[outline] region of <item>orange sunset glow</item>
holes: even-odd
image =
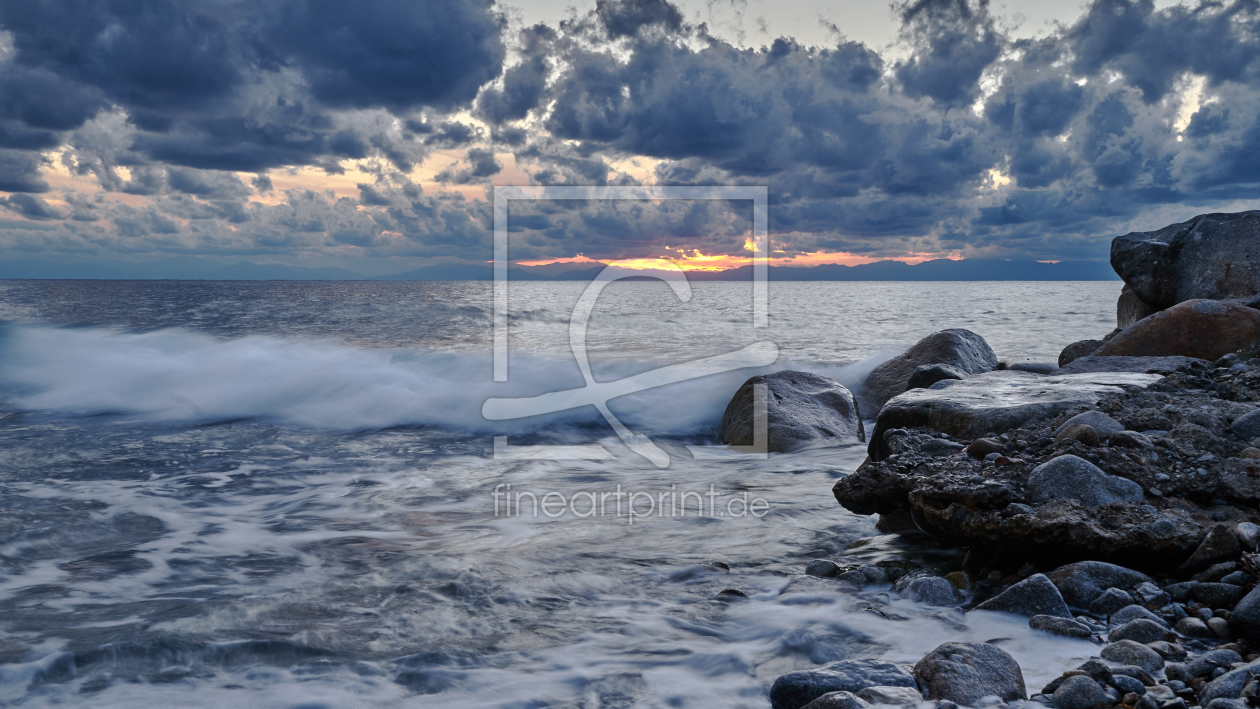
[[[685,271],[722,271],[752,264],[751,256],[724,254],[705,254],[697,250],[685,250],[669,249],[663,256],[652,258],[638,258],[617,260],[620,266],[633,269],[650,269],[660,260],[670,261]],[[946,253],[912,253],[894,258],[881,258],[842,252],[823,252],[819,251],[787,256],[770,256],[768,263],[774,266],[813,266],[831,264],[853,266],[889,260],[905,262],[912,265],[935,259],[963,260],[958,252]],[[558,263],[610,263],[611,259],[592,259],[579,254],[573,257],[533,260],[515,262],[521,266],[540,266]]]

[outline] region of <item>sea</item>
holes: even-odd
[[[1003,361],[1053,361],[1066,344],[1111,331],[1121,282],[773,282],[760,324],[750,283],[622,281],[607,285],[585,318],[574,318],[588,284],[527,281],[508,285],[506,319],[495,320],[493,285],[485,282],[2,281],[0,291],[0,705],[27,707],[496,707],[500,708],[769,707],[768,688],[783,673],[856,657],[912,663],[946,640],[996,642],[1020,662],[1030,691],[1095,653],[1092,643],[1035,633],[1018,617],[920,605],[877,585],[855,593],[802,573],[813,558],[860,562],[902,558],[933,566],[960,554],[922,537],[887,535],[837,504],[830,487],[864,461],[864,444],[761,455],[724,448],[716,431],[727,401],[749,375],[788,368],[820,373],[855,389],[871,368],[931,332],[962,326],[983,336]],[[537,415],[487,420],[487,400],[521,400]],[[503,323],[506,371],[495,371],[495,322]],[[726,355],[769,351],[771,364]],[[666,455],[655,462],[636,451],[645,443]]]

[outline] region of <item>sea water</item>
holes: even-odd
[[[795,454],[696,458],[689,447],[721,452],[715,426],[736,387],[759,370],[800,369],[825,374],[854,389],[871,368],[928,333],[955,326],[977,331],[1007,361],[1053,361],[1063,345],[1110,331],[1120,282],[771,283],[768,327],[754,327],[750,283],[696,282],[686,302],[660,282],[618,282],[603,292],[589,321],[586,348],[596,382],[608,382],[763,342],[774,343],[779,361],[626,395],[609,402],[612,415],[668,453],[669,466],[660,468],[626,448],[594,406],[499,423],[481,416],[486,399],[530,396],[584,386],[570,341],[570,316],[586,284],[563,282],[512,283],[509,295],[508,382],[493,381],[491,284],[472,282],[346,282],[0,281],[0,703],[17,706],[768,707],[767,687],[781,674],[842,659],[872,657],[910,664],[946,640],[995,641],[1019,660],[1031,691],[1095,651],[1091,643],[1034,633],[1020,618],[921,606],[877,586],[855,593],[801,573],[811,559],[943,561],[958,553],[918,537],[879,536],[872,520],[840,509],[829,488],[863,461],[865,446],[812,448]],[[600,447],[607,455],[597,460],[522,460],[494,454],[496,436],[514,451],[535,444]],[[717,599],[729,587],[748,598]]]

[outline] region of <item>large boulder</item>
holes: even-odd
[[[1061,567],[1049,574],[1049,579],[1059,590],[1070,605],[1080,608],[1088,608],[1106,589],[1113,588],[1129,591],[1144,583],[1153,582],[1150,577],[1140,572],[1113,564],[1099,561],[1083,561]]]
[[[1010,613],[1026,617],[1041,616],[1052,616],[1069,619],[1073,617],[1060,592],[1044,574],[1036,574],[1013,585],[998,595],[976,606],[974,610],[984,610]]]
[[[1207,214],[1151,232],[1137,232],[1114,238],[1111,249],[1111,264],[1140,302],[1156,310],[1162,310],[1191,299],[1225,299],[1248,298],[1260,293],[1260,210],[1247,212]]]
[[[978,706],[981,699],[995,695],[1004,702],[1027,698],[1024,680],[1018,663],[1007,653],[995,645],[979,643],[948,642],[930,652],[914,666],[914,675],[931,699],[951,701],[962,706]]]
[[[1069,409],[1094,405],[1100,398],[1122,394],[1126,388],[1143,388],[1161,379],[1158,375],[1118,372],[1047,376],[1015,371],[994,371],[975,375],[961,381],[945,380],[949,385],[942,388],[910,390],[888,401],[879,412],[867,449],[872,460],[884,460],[891,452],[883,434],[891,429],[923,427],[965,439],[976,439],[987,433],[1000,433],[1051,417]]]
[[[1141,485],[1125,478],[1109,475],[1090,462],[1076,456],[1068,454],[1057,457],[1037,467],[1028,478],[1027,487],[1030,501],[1039,504],[1065,499],[1075,499],[1088,508],[1099,508],[1119,502],[1139,503],[1145,498]]]
[[[890,399],[908,390],[911,378],[919,367],[924,365],[943,364],[949,365],[967,374],[976,374],[993,370],[998,364],[998,359],[984,339],[973,332],[963,329],[948,329],[925,337],[902,354],[890,359],[874,369],[865,381],[863,395],[876,406],[881,406]]]
[[[831,692],[857,692],[868,687],[878,686],[893,687],[916,687],[914,677],[899,666],[889,662],[870,659],[838,661],[822,668],[789,673],[779,677],[771,687],[770,696],[773,709],[798,709]]]
[[[1227,301],[1197,299],[1183,302],[1143,319],[1116,335],[1092,353],[1092,357],[1123,356],[1151,357],[1182,356],[1214,361],[1228,354],[1238,352],[1251,357],[1260,349],[1260,310]]]
[[[755,386],[764,384],[767,388],[766,407],[769,451],[786,452],[812,442],[854,443],[865,440],[862,420],[856,399],[849,390],[830,378],[806,372],[787,370],[749,378],[739,389],[727,406],[720,423],[721,441],[729,445],[754,446],[755,413]]]

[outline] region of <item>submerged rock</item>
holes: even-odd
[[[1117,356],[1184,356],[1214,361],[1230,353],[1241,352],[1253,357],[1260,349],[1260,311],[1228,301],[1206,300],[1189,300],[1141,320],[1114,337],[1093,353],[1094,357]]]
[[[750,446],[754,445],[755,385],[764,384],[768,387],[766,406],[769,451],[786,452],[812,442],[854,443],[866,440],[857,401],[849,390],[832,379],[811,373],[786,370],[748,379],[738,390],[728,405],[721,420],[720,435],[722,442],[729,445]]]
[[[1007,653],[994,645],[977,643],[949,642],[938,647],[929,653],[914,666],[914,675],[931,699],[951,701],[963,706],[978,706],[981,699],[995,695],[1004,702],[1027,698],[1023,675],[1017,662]]]
[[[867,687],[880,686],[915,687],[915,678],[901,667],[892,663],[878,660],[863,659],[836,662],[822,668],[788,673],[776,679],[769,692],[773,709],[799,709],[820,697],[831,692],[857,692]]]
[[[883,363],[871,372],[864,383],[864,394],[875,406],[881,406],[890,399],[908,390],[910,379],[921,365],[948,364],[967,374],[977,374],[994,369],[998,363],[997,357],[981,336],[964,329],[951,329],[935,333],[924,338],[910,348],[906,352]]]

